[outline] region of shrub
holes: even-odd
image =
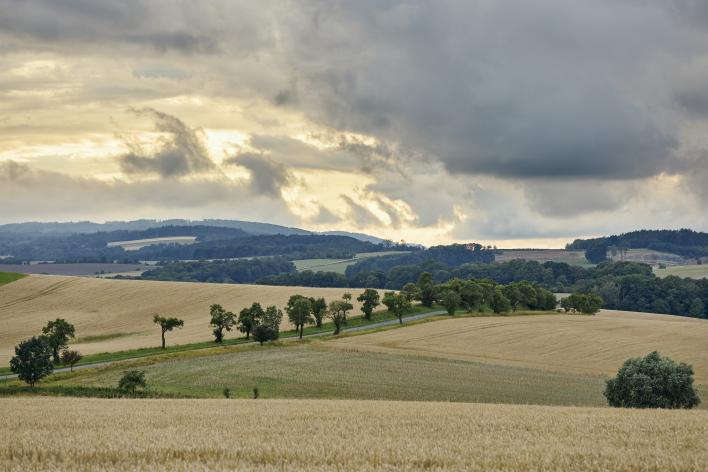
[[[146,382],[143,370],[141,371],[135,370],[125,371],[118,385],[119,389],[132,393],[133,395],[138,387],[146,388]]]
[[[253,337],[255,341],[260,343],[261,346],[265,342],[277,339],[278,337],[278,332],[272,327],[268,325],[262,324],[258,324],[253,330]]]
[[[693,387],[693,370],[691,366],[684,363],[678,364],[670,358],[662,356],[655,351],[642,358],[636,358],[628,359],[619,370],[616,377],[607,381],[606,388],[604,394],[610,406],[617,407],[642,408],[692,408],[701,402]]]

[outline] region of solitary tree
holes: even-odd
[[[213,328],[213,335],[214,333],[216,343],[223,343],[224,331],[230,331],[236,322],[235,315],[231,312],[226,311],[219,304],[213,304],[210,308],[211,319],[210,324]]]
[[[118,384],[119,389],[132,393],[133,395],[138,387],[146,388],[146,384],[145,375],[144,371],[132,370],[128,370],[130,371],[125,371]]]
[[[316,327],[322,327],[322,321],[326,313],[327,307],[327,303],[323,297],[317,298],[311,297],[310,300],[311,304],[312,314],[314,318]]]
[[[51,348],[44,337],[33,337],[24,341],[15,347],[15,356],[10,359],[10,367],[13,373],[17,374],[19,379],[27,383],[32,387],[40,380],[53,372],[53,363],[51,359],[52,352]]]
[[[642,358],[636,358],[628,359],[619,370],[616,377],[607,381],[606,388],[604,394],[610,406],[636,408],[692,408],[701,402],[693,386],[693,371],[691,366],[684,363],[679,364],[667,357],[663,357],[655,351]]]
[[[290,299],[286,308],[290,322],[299,330],[299,336],[302,340],[304,329],[304,325],[307,323],[312,323],[313,321],[311,314],[312,307],[309,299],[299,295],[293,295]]]
[[[442,303],[446,310],[449,315],[454,315],[461,302],[461,297],[456,291],[452,290],[446,290],[441,296]]]
[[[246,334],[246,339],[249,339],[250,334],[260,322],[265,313],[260,304],[256,302],[254,302],[251,307],[242,309],[238,318],[238,330]]]
[[[83,356],[79,351],[75,350],[64,350],[61,355],[61,359],[63,364],[71,366],[69,370],[73,372],[73,368],[75,364],[79,362],[83,357]]]
[[[432,275],[427,272],[423,272],[420,276],[417,283],[418,291],[418,296],[420,300],[422,305],[426,307],[431,307],[435,300],[436,291],[435,286],[432,279]]]
[[[357,301],[362,302],[362,306],[361,309],[364,314],[364,319],[370,320],[374,309],[380,304],[380,297],[378,291],[373,289],[367,289],[357,297]]]
[[[172,317],[167,318],[159,315],[155,314],[153,320],[154,323],[159,325],[161,329],[161,345],[162,349],[165,349],[165,333],[172,330],[176,328],[182,328],[184,324],[183,320]]]
[[[258,324],[253,330],[253,337],[255,341],[260,343],[261,346],[265,342],[277,339],[278,338],[278,334],[274,328],[268,325],[264,324]]]
[[[54,363],[60,363],[60,357],[59,352],[68,346],[68,342],[70,338],[74,338],[75,334],[75,330],[74,325],[61,318],[57,318],[56,320],[48,322],[46,326],[41,329],[47,343],[51,349]]]
[[[335,328],[334,335],[336,335],[340,333],[342,325],[346,322],[346,312],[348,308],[349,303],[342,300],[333,300],[329,305],[328,312],[328,316],[333,322]]]

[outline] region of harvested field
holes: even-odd
[[[153,269],[154,266],[143,264],[124,264],[102,263],[72,263],[68,264],[54,263],[44,263],[40,264],[0,264],[0,271],[7,271],[25,274],[54,275],[79,276],[95,276],[105,274],[110,274],[115,275],[119,274],[136,276],[147,270]]]
[[[708,264],[694,264],[692,265],[680,265],[668,266],[665,268],[654,268],[654,273],[659,277],[665,277],[671,275],[680,277],[697,279],[708,278]]]
[[[345,289],[288,287],[248,285],[120,280],[56,276],[32,275],[0,287],[0,322],[4,328],[0,331],[0,364],[6,364],[13,353],[13,347],[21,340],[39,333],[49,319],[64,318],[75,325],[77,337],[84,338],[92,336],[121,335],[96,342],[76,343],[71,346],[86,354],[154,346],[159,346],[160,331],[152,322],[153,314],[158,313],[167,316],[175,316],[185,320],[185,327],[167,334],[168,345],[211,340],[211,330],[209,326],[209,305],[217,303],[236,313],[256,300],[265,306],[274,304],[282,308],[290,295],[298,293],[308,296],[322,296],[328,299],[340,298]],[[232,331],[226,337],[236,337],[242,334]],[[291,328],[285,318],[282,329]],[[356,311],[358,312],[358,302],[354,301]]]
[[[589,264],[584,255],[584,251],[574,250],[552,249],[505,249],[495,256],[495,262],[505,262],[517,259],[532,260],[543,263],[548,261],[563,262],[570,264]]]
[[[375,257],[379,257],[393,255],[403,255],[410,251],[383,251],[381,252],[357,253],[353,259],[306,259],[293,261],[298,271],[309,270],[316,272],[320,271],[327,272],[334,272],[344,274],[347,267],[356,263],[363,259]]]
[[[178,236],[176,237],[165,237],[141,239],[137,240],[124,241],[108,242],[106,247],[121,247],[126,251],[138,250],[144,247],[161,244],[171,244],[186,245],[195,243],[197,237],[193,236]]]
[[[17,398],[0,400],[3,411],[12,411],[0,426],[0,469],[10,472],[33,470],[111,471],[124,470],[154,471],[193,470],[339,470],[446,470],[450,471],[491,470],[517,471],[700,470],[708,469],[708,411],[673,411],[435,403],[304,400],[124,400]]]
[[[708,385],[708,352],[705,348],[708,337],[708,320],[703,320],[676,316],[605,310],[595,316],[571,315],[545,315],[522,317],[460,318],[416,325],[395,330],[340,339],[329,343],[341,348],[374,352],[419,355],[580,374],[613,375],[625,359],[657,350],[673,358],[693,365],[697,383]]]

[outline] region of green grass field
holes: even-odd
[[[654,273],[659,277],[664,277],[672,275],[684,278],[691,278],[695,279],[708,278],[708,264],[697,265],[696,263],[692,265],[684,265],[668,266],[665,268],[655,268]]]
[[[26,277],[26,274],[22,274],[10,272],[0,272],[0,285],[2,285],[10,283],[20,279]]]

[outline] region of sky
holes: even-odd
[[[643,228],[689,228],[708,231],[708,19],[708,2],[697,0],[439,0],[318,0],[198,1],[0,0],[0,222],[205,218],[252,220],[319,230],[348,230],[428,245],[473,240],[503,247],[560,247],[577,237],[612,234]]]

